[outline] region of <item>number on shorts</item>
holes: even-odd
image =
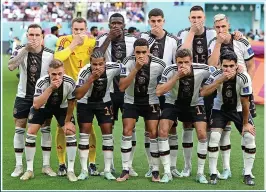
[[[154,104],[151,105],[151,106],[153,110],[151,111],[154,113],[158,112],[157,111]]]
[[[199,106],[196,106],[197,111],[197,115],[201,115],[202,113],[200,110]]]

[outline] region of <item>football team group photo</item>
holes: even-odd
[[[69,2],[15,2],[7,1],[2,3],[2,87],[2,190],[252,190],[264,190],[264,184],[264,11],[265,7],[264,3],[221,2],[203,2],[179,1],[157,2],[136,1],[112,2],[83,1]]]

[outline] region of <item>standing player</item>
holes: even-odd
[[[92,126],[93,119],[95,115],[102,132],[102,146],[104,157],[104,177],[109,180],[115,180],[116,178],[112,175],[111,170],[111,166],[113,158],[113,145],[112,124],[113,120],[112,109],[112,104],[110,96],[109,88],[112,82],[114,77],[121,73],[120,64],[112,63],[106,63],[105,58],[103,53],[99,51],[95,51],[91,56],[90,60],[90,64],[85,65],[81,70],[78,77],[77,83],[76,98],[78,99],[77,110],[77,115],[80,131],[80,137],[79,148],[81,167],[82,168],[81,173],[78,177],[79,180],[84,180],[88,178],[87,166],[87,162],[89,149],[89,135],[91,134]]]
[[[96,45],[105,55],[106,62],[113,62],[122,63],[125,57],[131,56],[134,52],[134,48],[133,45],[136,40],[134,36],[124,33],[125,24],[124,22],[124,18],[120,13],[115,13],[110,16],[109,23],[110,32],[102,35],[97,38]],[[124,92],[119,91],[119,85],[120,75],[114,78],[113,84],[110,91],[113,108],[113,112],[114,118],[113,125],[118,119],[118,113],[120,108],[121,113],[124,102]],[[136,131],[134,127],[132,138],[132,150],[130,158],[130,167],[129,172],[130,176],[139,176],[134,170],[132,166],[133,158],[136,145]],[[114,165],[112,162],[112,168],[114,171]]]
[[[18,89],[14,106],[13,115],[15,122],[15,126],[14,145],[16,160],[16,167],[14,171],[11,175],[12,177],[16,177],[20,176],[23,172],[22,158],[25,145],[24,139],[24,135],[27,121],[31,106],[32,106],[35,85],[38,79],[43,76],[47,74],[48,66],[53,58],[53,51],[41,45],[42,39],[42,29],[39,25],[35,24],[30,24],[27,30],[27,44],[25,45],[18,46],[15,50],[8,63],[8,68],[12,71],[18,67],[20,72],[20,78],[18,86]],[[42,148],[43,152],[43,167],[42,172],[51,176],[56,176],[56,174],[50,167],[51,140],[50,129],[50,120],[48,120],[41,129],[42,134],[41,143]]]
[[[178,48],[187,48],[192,50],[193,56],[193,62],[196,63],[208,64],[209,65],[218,66],[218,63],[211,63],[213,64],[208,63],[208,46],[212,39],[216,37],[216,32],[214,29],[208,28],[204,26],[205,18],[204,9],[200,6],[193,6],[190,10],[189,20],[191,24],[191,27],[185,29],[180,31],[177,35],[179,39],[179,44]],[[185,166],[181,174],[186,177],[190,176],[192,170],[191,157],[192,159],[193,136],[193,130],[192,125],[189,121],[188,123],[183,123],[183,143],[182,141],[184,157]],[[205,109],[206,111],[207,122],[209,122],[209,116],[210,116],[213,103],[213,99],[215,95],[209,96],[204,98]],[[242,34],[236,31],[236,38],[239,38]],[[230,124],[226,130],[231,129]],[[227,134],[227,132],[224,133]]]
[[[163,27],[165,22],[163,10],[155,8],[150,11],[148,15],[149,19],[149,24],[151,27],[151,31],[146,32],[141,34],[141,38],[146,39],[149,43],[150,52],[152,55],[161,59],[166,63],[166,66],[168,66],[175,62],[175,56],[178,44],[178,40],[172,35],[166,31]],[[174,177],[180,177],[181,175],[176,168],[177,154],[178,144],[176,132],[176,122],[171,130],[171,135],[169,138],[170,151],[171,161],[171,172]],[[146,154],[148,159],[149,167],[149,171],[145,175],[145,177],[152,177],[151,173],[152,167],[151,167],[150,144],[148,132],[149,130],[145,129],[145,146]],[[165,96],[163,95],[159,97],[160,103],[160,108],[163,109],[165,101]]]
[[[89,63],[90,56],[94,48],[95,44],[95,39],[90,38],[86,35],[87,27],[87,23],[85,19],[81,18],[76,18],[72,20],[72,35],[64,36],[60,37],[57,43],[56,47],[55,58],[64,62],[65,72],[76,81],[80,70],[86,63]],[[67,169],[65,165],[65,147],[66,149],[65,142],[66,144],[64,133],[62,129],[58,127],[56,135],[57,150],[57,154],[59,161],[59,166],[58,175],[66,175],[66,171]],[[90,147],[90,163],[88,168],[91,175],[100,175],[97,171],[95,163],[96,155],[96,137],[95,132],[93,127],[92,129]]]
[[[237,40],[234,39],[234,36],[229,34],[229,30],[230,26],[228,18],[223,14],[218,14],[214,16],[214,27],[217,33],[217,38],[212,39],[209,46],[209,58],[208,63],[212,65],[219,62],[220,53],[224,50],[230,50],[235,52],[237,56],[237,61],[239,69],[248,73],[252,80],[254,76],[255,70],[254,53],[248,41],[244,37]],[[224,128],[220,143],[220,147],[223,161],[223,173],[218,177],[221,179],[226,179],[231,176],[230,165],[230,154],[231,150],[230,133],[227,128]],[[256,117],[256,112],[253,94],[249,97],[250,101],[250,112],[253,118]],[[245,152],[243,137],[242,140],[242,148],[243,152],[244,168],[245,166],[245,160],[244,156]],[[250,175],[254,178],[253,174]]]
[[[54,116],[66,135],[66,142],[68,158],[68,171],[67,176],[70,181],[77,181],[77,178],[74,173],[74,165],[76,153],[76,147],[77,145],[75,133],[75,128],[73,116],[73,112],[75,104],[75,83],[73,79],[68,76],[64,74],[64,70],[63,63],[58,60],[54,60],[50,63],[48,72],[49,74],[42,77],[38,80],[36,84],[33,105],[30,110],[28,123],[29,123],[25,145],[26,149],[25,151],[27,163],[27,170],[24,174],[20,179],[23,180],[27,180],[33,178],[34,176],[33,170],[34,158],[36,150],[36,140],[38,131],[46,119],[50,119]]]
[[[249,111],[249,97],[252,93],[252,84],[250,76],[247,72],[239,73],[237,71],[238,63],[237,65],[238,57],[234,52],[227,50],[221,53],[220,61],[221,61],[222,68],[211,75],[206,84],[201,91],[201,96],[209,95],[217,89],[217,96],[214,100],[214,105],[211,116],[210,124],[211,132],[208,150],[209,152],[209,164],[211,176],[210,177],[210,184],[217,184],[217,164],[219,149],[219,143],[221,136],[222,129],[224,129],[229,121],[233,121],[240,134],[242,134],[244,143],[245,152],[244,156],[245,166],[244,178],[243,182],[248,185],[253,185],[255,184],[251,177],[251,171],[255,158],[256,149],[255,140],[255,129],[253,121]]]
[[[196,128],[198,139],[198,147],[197,151],[198,157],[198,168],[196,180],[201,183],[208,183],[204,175],[204,167],[207,154],[207,145],[206,122],[206,117],[204,105],[198,101],[200,88],[203,81],[210,76],[209,67],[203,64],[192,63],[192,52],[188,49],[178,49],[176,56],[176,64],[167,67],[164,71],[160,82],[161,84],[157,87],[156,94],[160,96],[161,95],[169,92],[166,96],[166,103],[160,118],[159,139],[158,138],[160,156],[164,167],[165,174],[161,181],[162,182],[167,182],[172,179],[170,172],[169,161],[170,163],[168,140],[167,138],[168,132],[176,119],[182,122],[192,122]]]
[[[166,65],[163,61],[153,56],[149,56],[149,45],[147,40],[140,38],[134,42],[134,56],[127,57],[124,59],[121,71],[121,77],[119,85],[120,90],[125,92],[123,112],[122,119],[123,117],[123,133],[121,145],[122,159],[122,165],[123,169],[121,174],[117,181],[121,182],[127,180],[129,177],[129,168],[130,156],[132,148],[132,131],[139,116],[143,117],[147,128],[149,132],[150,142],[151,144],[150,151],[152,158],[152,181],[157,182],[160,180],[159,175],[159,156],[157,136],[157,130],[159,119],[160,110],[158,97],[156,96],[155,92],[158,81]]]

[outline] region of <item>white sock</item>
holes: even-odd
[[[198,143],[197,147],[198,163],[198,169],[197,174],[204,174],[204,169],[207,153],[207,139],[203,139],[205,140],[199,140]]]
[[[36,140],[37,136],[36,135],[28,134],[27,132],[25,147],[25,152],[27,164],[27,170],[32,171],[33,171],[33,166],[34,158],[36,150]]]
[[[245,132],[243,138],[244,136],[245,146],[245,171],[244,175],[251,175],[252,170],[255,158],[256,153],[256,149],[255,138],[251,133],[247,132]]]
[[[230,170],[230,161],[231,145],[230,138],[231,130],[231,126],[226,126],[226,127],[223,131],[221,137],[220,144],[220,148],[223,164],[223,169],[227,169]]]
[[[66,135],[66,147],[68,162],[68,172],[74,172],[74,166],[76,154],[77,149],[77,145],[76,136],[74,135]]]
[[[113,135],[111,134],[105,134],[107,135],[102,135],[102,139],[103,139],[102,143],[102,147],[104,155],[104,161],[105,165],[104,172],[110,172],[110,170],[113,158]]]
[[[150,137],[150,150],[152,162],[152,171],[159,171],[160,159],[159,153],[158,142],[157,138],[155,139],[151,139]]]
[[[150,143],[149,132],[144,131],[146,132],[144,133],[145,139],[145,149],[148,162],[150,168],[152,163],[151,161],[151,157],[152,159],[150,152]]]
[[[170,173],[170,149],[169,145],[168,138],[163,138],[159,137],[158,140],[158,145],[159,149],[160,159],[164,167],[164,173]]]
[[[135,126],[132,132],[132,150],[130,154],[130,156],[129,167],[132,168],[132,165],[135,151],[136,145],[136,128]]]
[[[183,128],[183,140],[182,144],[183,148],[183,152],[185,165],[185,168],[187,168],[191,169],[192,166],[191,161],[192,157],[193,143],[193,128]]]
[[[25,148],[25,143],[24,139],[25,128],[16,127],[15,130],[14,139],[13,139],[15,154],[16,162],[16,166],[21,166],[23,165],[22,161],[24,148]]]
[[[210,135],[210,139],[208,149],[209,160],[209,164],[210,174],[217,174],[217,163],[219,152],[219,143],[221,136],[220,132],[212,131]]]
[[[122,138],[121,147],[122,163],[123,170],[127,170],[128,172],[129,168],[130,155],[132,148],[132,136],[124,136],[123,134]]]
[[[169,135],[169,139],[170,153],[170,157],[171,169],[172,167],[176,168],[177,159],[178,145],[178,137],[175,133],[175,135]]]
[[[89,151],[89,140],[90,134],[82,133],[80,133],[80,139],[78,147],[79,149],[79,155],[80,159],[81,169],[87,172],[88,170],[87,166]]]
[[[50,126],[46,126],[46,127],[41,128],[42,137],[41,138],[41,142],[43,158],[43,166],[50,166],[50,162],[51,146],[52,142]]]

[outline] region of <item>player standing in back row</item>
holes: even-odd
[[[149,24],[151,27],[151,31],[141,33],[141,37],[147,40],[149,44],[150,53],[154,56],[159,58],[163,60],[166,64],[166,66],[170,66],[171,64],[175,63],[175,58],[178,42],[177,38],[168,32],[163,28],[165,22],[163,10],[156,8],[150,11],[148,15],[149,19]],[[170,147],[171,167],[171,172],[174,177],[180,177],[181,175],[176,168],[177,159],[178,141],[176,130],[176,123],[175,123],[170,131],[169,142]],[[152,175],[151,173],[152,169],[151,165],[150,146],[148,131],[149,130],[145,129],[145,146],[146,154],[148,159],[149,167],[149,171],[145,175],[145,177],[151,177]],[[165,101],[165,96],[161,95],[159,98],[160,104],[160,108],[163,109]]]
[[[104,53],[105,53],[105,58],[106,62],[111,62],[122,63],[125,57],[131,56],[134,52],[134,48],[133,45],[137,38],[129,34],[124,33],[125,24],[124,21],[124,17],[119,13],[115,13],[110,16],[109,23],[110,32],[102,35],[98,37],[96,43],[96,47]],[[120,91],[119,88],[120,74],[114,78],[113,83],[110,88],[111,88],[110,92],[113,108],[113,117],[114,115],[113,123],[113,127],[118,119],[118,113],[120,108],[121,113],[122,112],[124,101],[124,94],[126,93]],[[130,176],[139,176],[134,170],[132,165],[136,144],[136,130],[134,127],[132,135],[132,149],[130,159],[130,167],[129,172]],[[114,171],[114,163],[112,163],[112,171]]]
[[[8,63],[8,68],[12,71],[18,67],[20,72],[20,76],[16,98],[14,106],[13,115],[15,122],[15,126],[14,145],[16,160],[16,167],[14,171],[11,175],[12,177],[16,177],[20,176],[23,172],[22,157],[25,146],[25,142],[24,135],[28,117],[33,101],[33,97],[34,93],[35,85],[38,79],[43,76],[47,74],[48,67],[54,55],[53,51],[41,45],[43,37],[42,36],[42,28],[37,24],[31,24],[28,28],[27,33],[27,37],[28,43],[25,45],[18,46],[15,50]],[[51,142],[50,126],[51,120],[47,120],[41,129],[42,134],[41,143],[42,148],[43,152],[43,172],[51,176],[56,176],[56,173],[51,169],[50,164]]]
[[[79,73],[80,69],[88,63],[90,59],[90,56],[95,46],[95,42],[96,42],[94,38],[90,38],[86,35],[87,27],[87,23],[85,19],[81,18],[76,18],[72,20],[71,30],[72,28],[72,35],[63,36],[58,39],[56,47],[55,58],[63,62],[64,62],[65,73],[71,77],[76,81]],[[62,129],[58,126],[56,136],[57,154],[59,161],[59,166],[58,175],[66,175],[67,169],[65,163],[65,152],[66,148],[65,143],[66,143],[64,133]],[[90,145],[89,163],[88,170],[91,175],[99,175],[98,171],[97,171],[95,162],[96,158],[96,136],[93,127],[90,137],[91,142]]]

